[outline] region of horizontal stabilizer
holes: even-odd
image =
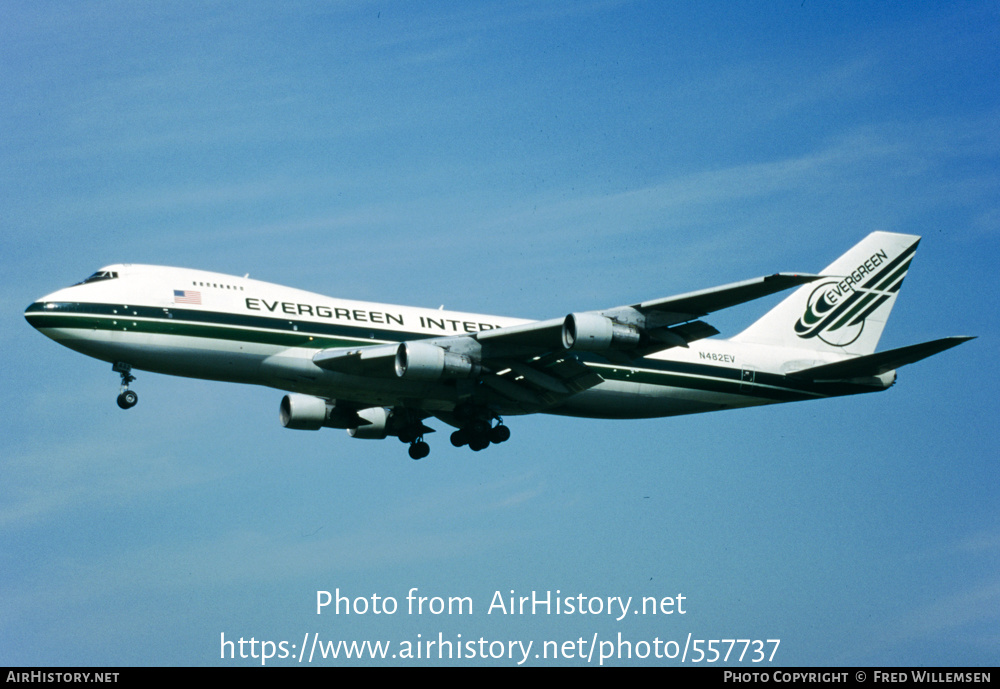
[[[791,376],[815,381],[822,380],[842,380],[877,376],[934,355],[974,338],[968,337],[956,336],[852,358],[847,360],[821,365],[793,373]]]

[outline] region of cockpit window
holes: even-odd
[[[76,284],[85,284],[98,281],[118,278],[118,273],[114,271],[98,271],[93,274],[82,282]]]

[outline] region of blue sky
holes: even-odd
[[[3,368],[0,485],[0,665],[234,665],[259,661],[220,661],[220,635],[300,643],[307,631],[334,640],[488,639],[529,641],[592,639],[781,638],[775,662],[788,665],[995,665],[1000,639],[1000,512],[997,492],[996,281],[1000,200],[1000,13],[994,3],[823,3],[794,1],[763,4],[621,2],[525,3],[5,3],[0,10],[0,238]],[[660,420],[617,422],[531,417],[509,419],[513,440],[478,454],[449,447],[445,431],[434,435],[429,459],[413,463],[400,443],[351,440],[342,431],[290,432],[277,423],[278,391],[138,373],[139,406],[125,414],[114,404],[119,382],[108,366],[59,347],[32,330],[21,314],[33,300],[115,261],[179,265],[233,273],[348,298],[533,318],[631,303],[783,270],[816,272],[874,229],[924,236],[882,341],[883,349],[965,333],[980,339],[903,370],[894,389],[878,395]],[[494,593],[511,590],[603,597],[686,596],[686,615],[504,616],[486,613]],[[404,598],[412,586],[427,596],[470,596],[476,608],[470,616],[315,615],[316,590]],[[728,337],[776,302],[766,299],[709,319]]]

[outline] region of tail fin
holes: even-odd
[[[732,340],[742,342],[765,344],[849,355],[866,355],[874,352],[920,239],[916,236],[875,231],[868,236],[820,273],[827,277],[801,287]]]

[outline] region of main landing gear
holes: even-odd
[[[396,429],[395,433],[400,441],[409,444],[408,453],[412,460],[419,460],[429,456],[430,448],[423,438],[424,433],[433,432],[433,429],[426,426],[422,423],[422,418],[403,411],[394,412],[393,424]]]
[[[446,421],[460,427],[451,436],[451,443],[456,447],[467,445],[474,451],[480,451],[492,444],[499,444],[508,440],[511,435],[510,429],[504,425],[501,417],[490,410],[476,407],[464,407]],[[423,459],[429,455],[430,447],[424,440],[424,434],[433,430],[424,425],[419,417],[408,418],[401,412],[397,418],[395,434],[401,442],[409,444],[409,456],[415,460]]]
[[[510,429],[504,425],[501,418],[496,416],[497,425],[491,426],[491,420],[478,419],[453,432],[450,437],[451,443],[456,447],[467,445],[474,451],[480,451],[486,448],[491,444],[499,444],[508,440],[511,434]]]
[[[429,444],[423,440],[423,431],[417,428],[404,430],[398,434],[400,442],[409,443],[408,455],[414,460],[419,460],[428,456],[430,451]]]
[[[419,460],[424,458],[429,455],[430,449],[428,443],[424,441],[422,437],[410,444],[408,451],[409,456],[414,460]]]
[[[113,366],[113,371],[119,373],[121,377],[121,391],[117,398],[117,403],[120,408],[125,409],[129,409],[136,405],[138,401],[138,395],[133,391],[129,390],[129,384],[136,379],[131,374],[131,365],[121,362],[116,362]]]

